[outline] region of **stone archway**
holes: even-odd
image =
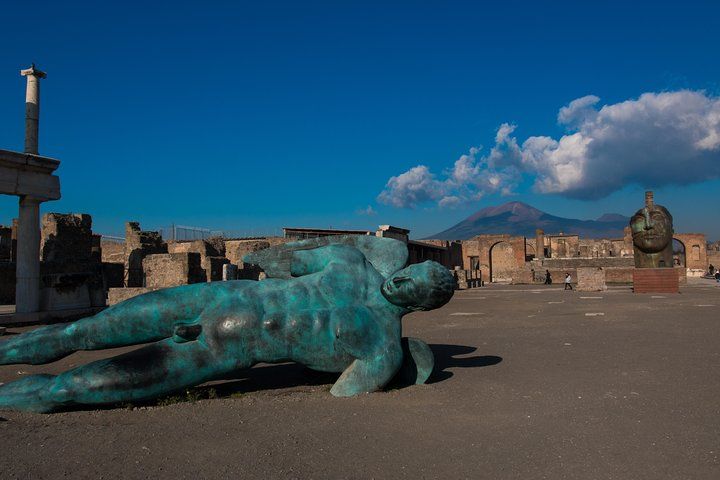
[[[687,264],[687,252],[685,244],[680,240],[676,238],[673,238],[673,266],[677,267],[681,267],[685,268]]]
[[[513,278],[513,274],[516,269],[513,246],[509,242],[501,241],[492,245],[489,251],[489,275],[491,283],[511,283]]]

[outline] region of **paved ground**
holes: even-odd
[[[563,292],[562,287],[493,286],[458,293],[449,305],[438,311],[406,316],[405,333],[425,339],[437,355],[437,370],[428,384],[346,399],[333,398],[328,392],[332,379],[293,365],[255,367],[245,378],[217,388],[224,398],[165,406],[68,412],[46,415],[0,411],[0,478],[310,478],[578,479],[720,479],[720,286],[711,280],[694,279],[679,295],[633,295],[627,287],[596,293]],[[83,351],[53,365],[34,367],[22,365],[0,367],[0,381],[7,382],[29,371],[55,372],[97,356]]]

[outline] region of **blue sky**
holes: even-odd
[[[518,199],[557,216],[592,219],[609,212],[629,215],[642,206],[646,188],[674,214],[676,232],[705,232],[709,239],[720,239],[720,220],[716,214],[720,184],[720,2],[707,0],[636,2],[595,1],[579,2],[466,2],[312,1],[100,2],[5,0],[0,8],[4,24],[0,34],[0,149],[23,150],[25,81],[18,71],[33,62],[49,76],[42,81],[40,153],[60,160],[62,200],[43,204],[42,211],[91,213],[96,233],[122,234],[125,220],[140,221],[144,230],[179,224],[234,232],[241,235],[279,234],[282,227],[374,229],[381,223],[408,228],[415,239],[444,230],[481,208]],[[0,224],[8,224],[17,212],[17,199],[0,195]]]

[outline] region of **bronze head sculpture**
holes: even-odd
[[[673,268],[673,254],[672,247],[673,229],[672,216],[665,207],[654,204],[652,192],[646,192],[646,206],[639,210],[631,217],[630,224],[633,240],[635,268]]]

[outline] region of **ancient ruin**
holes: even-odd
[[[89,215],[52,213],[44,215],[40,226],[39,203],[60,198],[60,179],[53,174],[61,162],[38,154],[40,80],[47,75],[33,66],[20,72],[27,78],[24,153],[0,150],[0,193],[19,196],[19,214],[10,226],[0,226],[0,304],[15,305],[15,315],[2,319],[6,323],[33,323],[78,318],[142,293],[175,286],[239,279],[263,280],[265,274],[260,267],[243,262],[243,256],[294,240],[345,235],[393,238],[406,244],[409,265],[433,259],[452,272],[458,289],[474,288],[490,283],[535,284],[544,282],[546,272],[559,281],[566,271],[578,280],[578,290],[602,290],[609,284],[630,284],[639,282],[637,275],[651,275],[650,271],[636,273],[636,266],[662,267],[672,271],[680,285],[690,276],[703,276],[711,263],[720,267],[720,246],[708,247],[702,233],[673,233],[671,223],[665,230],[662,252],[645,252],[634,238],[654,216],[663,214],[662,207],[655,206],[650,191],[644,209],[639,210],[621,238],[603,239],[585,239],[571,233],[537,231],[534,238],[506,235],[481,235],[462,241],[430,240],[412,240],[408,229],[381,224],[376,231],[299,228],[284,228],[284,237],[242,238],[209,238],[186,241],[166,238],[158,231],[142,231],[138,222],[126,223],[124,240],[105,237],[92,232],[92,220]]]

